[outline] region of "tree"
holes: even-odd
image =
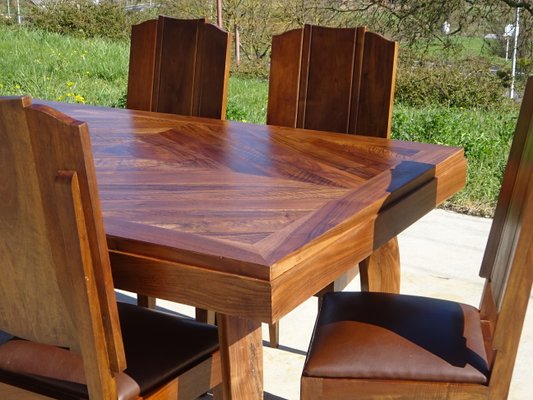
[[[233,32],[239,27],[241,43],[240,48],[243,59],[253,62],[267,64],[272,35],[301,26],[306,23],[329,26],[341,27],[366,25],[372,31],[378,32],[402,42],[403,54],[408,46],[423,47],[439,43],[446,48],[453,49],[458,46],[457,36],[476,36],[481,37],[488,33],[492,33],[503,36],[504,27],[514,21],[514,9],[519,6],[524,10],[522,14],[520,36],[520,58],[522,66],[531,66],[533,57],[533,0],[334,0],[222,0],[224,29]],[[216,22],[216,0],[164,0],[161,12],[178,17],[185,18],[207,16],[211,21]],[[444,24],[449,24],[449,31],[443,32]]]
[[[505,40],[503,36],[505,26],[514,23],[516,7],[523,9],[520,26],[519,51],[520,66],[525,73],[531,72],[533,61],[533,0],[374,0],[334,0],[325,5],[323,12],[345,17],[349,16],[353,17],[357,15],[371,29],[385,34],[401,41],[403,45],[420,47],[424,45],[434,45],[439,42],[445,47],[453,47],[458,42],[452,39],[457,36],[475,36],[482,37],[489,33],[494,34],[504,44]],[[451,27],[449,31],[443,32],[443,26]],[[493,44],[498,42],[493,41],[492,46],[495,50],[499,47]],[[505,49],[502,43],[499,49]]]
[[[377,30],[386,30],[398,38],[411,42],[423,40],[442,40],[442,26],[446,21],[452,25],[449,35],[466,34],[482,31],[488,27],[496,21],[506,21],[514,14],[513,9],[520,6],[528,13],[530,18],[533,17],[533,0],[522,1],[508,0],[339,0],[330,2],[325,8],[338,14],[347,14],[362,13],[366,15],[367,23]],[[501,25],[502,32],[505,25]]]

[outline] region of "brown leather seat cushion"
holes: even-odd
[[[173,315],[118,302],[118,308],[127,363],[126,376],[118,380],[119,390],[131,392],[131,385],[127,383],[129,376],[140,386],[140,394],[144,395],[160,385],[208,358],[218,347],[218,336],[216,327],[198,323],[193,320],[179,318]],[[14,341],[25,344],[17,349],[17,354],[5,345],[0,345],[0,381],[60,399],[71,399],[88,398],[86,386],[79,382],[85,380],[78,371],[83,371],[81,357],[59,348],[14,339]],[[119,394],[119,398],[130,398],[126,393]]]
[[[304,369],[303,376],[343,378],[384,379],[483,383],[487,382],[488,366],[480,324],[479,311],[473,307],[458,303],[430,298],[382,293],[358,293],[341,292],[329,293],[324,297]]]

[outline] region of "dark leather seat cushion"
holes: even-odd
[[[216,327],[202,324],[190,319],[179,318],[173,315],[119,302],[118,308],[127,364],[126,379],[119,379],[119,388],[131,378],[139,385],[141,396],[205,360],[218,349],[218,336]],[[1,352],[4,345],[0,345],[0,381],[60,399],[71,399],[88,398],[86,385],[80,383],[79,374],[72,371],[83,371],[81,357],[60,348],[14,339],[12,340],[25,344],[19,352],[26,352],[26,357],[7,351]],[[13,360],[17,360],[17,369],[5,366],[13,364]],[[119,398],[129,398],[122,396],[119,392]]]
[[[125,372],[139,384],[142,396],[164,382],[173,378],[210,357],[218,348],[218,332],[217,327],[201,323],[190,319],[180,318],[169,314],[135,306],[130,304],[118,303],[122,334],[126,354],[127,366]]]
[[[483,384],[487,382],[488,368],[478,309],[467,305],[438,299],[383,293],[360,293],[340,292],[327,294],[323,300],[303,372],[304,376],[339,378],[384,379],[476,383]]]

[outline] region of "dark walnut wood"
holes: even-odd
[[[368,32],[365,27],[351,28],[334,28],[306,25],[302,28],[292,30],[273,37],[272,42],[267,119],[268,124],[387,138],[390,138],[398,48],[398,43],[387,39],[375,33]],[[389,242],[373,252],[371,256],[365,259],[317,293],[319,304],[324,293],[343,289],[360,270],[361,286],[364,290],[400,292],[400,260],[397,238],[393,237]],[[278,342],[277,327],[271,327],[270,346],[277,347]]]
[[[169,323],[169,316],[143,311],[143,315],[152,314],[149,319],[139,317],[139,308],[130,308],[126,315],[119,316],[105,235],[89,133],[87,125],[42,104],[32,104],[29,97],[0,98],[0,198],[0,250],[3,260],[0,264],[0,299],[0,329],[16,337],[0,345],[0,382],[0,399],[27,398],[29,391],[56,398],[127,399],[194,399],[212,388],[221,387],[221,370],[219,354],[216,350],[216,330],[210,329],[210,338],[186,331],[178,317]],[[171,355],[163,362],[152,344],[156,341],[163,349],[172,348]],[[184,341],[185,356],[176,353],[177,341]],[[161,328],[142,330],[147,320]],[[138,372],[151,364],[149,377]],[[166,337],[172,338],[165,343],[162,325],[168,330]],[[153,346],[143,350],[136,343],[148,344]],[[26,395],[21,393],[10,386],[26,391]]]
[[[275,322],[461,188],[465,184],[466,164],[462,149],[384,139],[162,114],[45,102],[73,117],[88,122],[114,279],[117,287],[146,295],[180,302],[222,313],[221,344],[229,343],[221,352],[227,395],[252,399],[262,395],[259,322]],[[233,367],[236,359],[247,365],[245,369]],[[255,348],[256,356],[242,350],[248,346]]]
[[[150,111],[225,119],[230,60],[231,35],[214,25],[207,23],[205,19],[185,20],[162,16],[155,20],[149,20],[132,27],[127,100],[127,108]]]
[[[239,280],[271,291],[274,298],[287,276],[304,265],[312,272],[315,257],[350,258],[363,258],[459,189],[464,185],[466,165],[462,149],[433,145],[250,124],[49,102],[44,102],[77,119],[87,121],[90,129],[99,187],[110,250],[194,266],[199,271],[221,272],[229,280],[234,274]],[[252,304],[229,304],[214,309],[231,313],[241,308],[250,309],[261,294],[254,292]],[[341,254],[334,250],[352,237],[361,239],[354,244],[354,254]],[[324,282],[309,279],[305,292],[310,293]],[[270,315],[253,315],[257,319],[267,321],[277,318]],[[214,302],[211,295],[206,295],[205,306]]]
[[[151,20],[132,26],[127,101],[127,108],[142,110],[225,119],[230,61],[230,51],[231,35],[215,26],[206,22],[206,19],[185,20],[162,16],[157,19]],[[138,304],[151,308],[155,307],[156,299],[138,295]],[[198,314],[205,323],[209,320],[207,311],[198,309]]]
[[[445,307],[437,305],[440,300],[400,295],[389,295],[387,301],[364,293],[340,293],[323,300],[329,307],[319,316],[302,376],[301,387],[301,398],[307,400],[352,398],[355,392],[358,399],[477,399],[500,400],[507,399],[524,320],[533,285],[533,141],[533,76],[527,84],[480,273],[486,279],[479,310],[459,303],[447,302]],[[439,335],[434,326],[439,320],[451,322],[445,327],[447,335]],[[356,315],[350,310],[363,309],[373,318],[368,319],[362,314]],[[405,360],[398,357],[399,353],[408,356],[409,368],[404,368]],[[423,309],[424,318],[412,317]],[[348,301],[342,301],[342,295],[351,296]]]
[[[398,49],[398,43],[387,39],[375,33],[366,31],[366,27],[350,28],[330,28],[305,24],[303,28],[292,30],[273,37],[267,115],[268,124],[380,137],[390,136]]]

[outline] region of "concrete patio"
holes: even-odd
[[[478,273],[489,230],[492,220],[467,216],[440,210],[435,210],[403,232],[399,237],[402,263],[402,293],[430,296],[454,300],[477,306],[481,297],[483,282]],[[266,341],[264,349],[265,399],[275,400],[282,399],[294,400],[299,398],[299,380],[317,311],[317,299],[311,298],[281,320],[279,349],[271,349]],[[533,351],[533,305],[530,301],[514,373],[509,400],[526,400],[532,398],[528,385],[533,378],[533,362],[531,358]],[[194,309],[158,299],[158,306],[171,309],[187,315],[193,315]],[[357,279],[346,290],[359,290]],[[263,325],[263,337],[268,339],[268,328]]]

